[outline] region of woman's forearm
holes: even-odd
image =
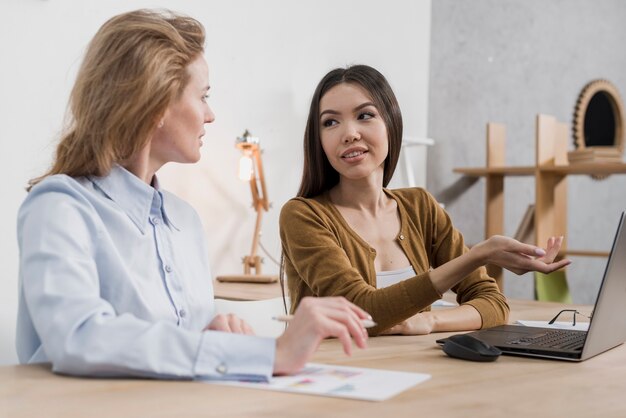
[[[475,270],[485,264],[480,253],[472,249],[460,256],[451,260],[440,266],[434,269],[430,273],[430,279],[435,289],[441,294],[443,294],[461,281]]]
[[[430,279],[435,289],[441,294],[448,290],[461,281],[475,269],[489,263],[505,268],[519,275],[523,274],[529,271],[536,271],[547,273],[563,268],[571,262],[568,258],[555,262],[554,260],[561,246],[562,238],[551,237],[547,244],[547,251],[537,246],[525,244],[504,236],[493,236],[488,239],[474,246],[466,253],[443,264],[430,272]]]
[[[482,325],[482,318],[478,311],[471,305],[463,305],[456,308],[438,309],[423,313],[430,317],[433,324],[431,332],[464,331],[480,329]]]

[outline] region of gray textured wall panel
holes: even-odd
[[[504,123],[507,128],[506,165],[534,165],[535,118],[537,113],[550,114],[571,125],[575,103],[579,92],[589,80],[605,78],[615,83],[624,101],[626,92],[626,2],[621,0],[552,0],[548,1],[530,0],[437,0],[432,2],[432,26],[429,119],[429,137],[436,139],[436,145],[428,151],[428,187],[446,206],[456,224],[470,243],[482,240],[484,231],[484,180],[471,182],[452,172],[455,167],[483,166],[485,162],[485,126],[488,121]],[[598,181],[582,176],[569,176],[569,247],[574,249],[609,250],[620,212],[626,208],[626,174]],[[606,259],[575,257],[568,273],[575,303],[590,303],[594,301]],[[528,204],[534,201],[534,181],[530,178],[506,178],[505,183],[505,233],[513,235]],[[509,297],[532,298],[531,274],[520,277],[507,273],[505,277],[505,292]]]

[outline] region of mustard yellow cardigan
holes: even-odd
[[[304,296],[342,296],[369,312],[379,325],[369,330],[372,336],[422,311],[428,310],[433,302],[441,297],[433,286],[429,276],[429,271],[459,256],[468,250],[459,231],[454,228],[448,215],[428,192],[420,188],[383,190],[390,197],[397,201],[401,225],[397,240],[417,275],[387,288],[377,289],[374,262],[377,252],[351,229],[337,209],[330,201],[327,193],[311,198],[293,198],[283,206],[280,216],[280,231],[292,313]],[[474,306],[482,318],[482,329],[506,323],[509,311],[506,300],[493,279],[488,276],[485,268],[481,266],[452,289],[457,295],[457,303]]]

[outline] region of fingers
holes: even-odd
[[[509,252],[522,254],[534,257],[543,256],[547,253],[545,250],[539,247],[532,245],[523,243],[511,238],[503,236],[493,236],[488,239],[489,240],[492,254],[499,252]]]
[[[312,315],[318,319],[325,328],[323,328],[326,335],[321,335],[321,338],[331,337],[344,338],[341,344],[350,343],[350,335],[354,338],[356,345],[360,348],[365,348],[368,335],[361,321],[372,317],[363,310],[342,297],[323,297],[321,298],[304,298],[301,302],[296,313],[298,316],[298,311],[302,310],[304,315]],[[346,332],[344,337],[342,337],[344,329]]]
[[[230,328],[226,316],[222,314],[217,314],[205,328],[204,330],[210,330],[226,332],[230,332]]]
[[[534,257],[540,256],[545,256],[547,251],[537,246],[521,243],[516,241],[516,248],[512,250],[523,255]]]
[[[346,343],[351,346],[350,336],[352,336],[356,344],[359,348],[365,348],[368,335],[366,330],[363,325],[361,320],[353,311],[340,308],[330,307],[332,308],[327,308],[322,311],[325,316],[334,322],[338,335],[333,335],[341,340],[345,351]],[[341,339],[345,336],[345,340]]]
[[[329,335],[338,338],[342,345],[345,354],[351,357],[352,351],[352,341],[349,333],[345,326],[341,326],[340,322],[333,321],[328,323],[327,328]],[[357,339],[354,340],[357,341]]]
[[[366,348],[368,335],[362,324],[361,320],[370,317],[366,312],[350,303],[345,298],[339,297],[312,298],[308,297],[302,299],[295,313],[286,330],[277,340],[277,348],[274,367],[274,372],[280,374],[296,372],[306,363],[323,339],[329,337],[336,337],[340,342],[346,355],[352,355],[352,337],[359,348]]]
[[[552,263],[557,256],[561,248],[564,237],[560,236],[561,237],[550,237],[547,242],[546,251],[546,255],[541,259],[549,264]]]
[[[343,297],[321,297],[319,298],[305,298],[302,300],[308,299],[307,303],[313,303],[322,307],[339,309],[348,310],[354,313],[358,318],[363,319],[372,319],[371,315],[356,305],[350,302]]]
[[[563,235],[558,237],[550,237],[547,242],[546,249],[546,258],[551,256],[553,260],[558,254],[558,253],[561,248],[564,239]]]
[[[227,316],[228,326],[230,330],[230,332],[239,334],[243,334],[242,323],[241,325],[242,320],[235,315],[233,314],[228,314]]]
[[[546,274],[560,269],[572,263],[570,259],[563,259],[554,263],[553,258],[547,257],[537,258],[529,257],[525,254],[509,253],[503,253],[498,257],[499,265],[518,275],[524,274],[530,271],[538,271]],[[558,253],[558,250],[552,250]]]
[[[524,265],[517,268],[510,268],[508,269],[516,274],[521,275],[526,273],[530,271],[537,271],[546,274],[548,274],[561,269],[572,263],[570,259],[562,259],[557,262],[547,263],[541,260],[532,260],[530,259],[524,263]]]
[[[568,265],[571,264],[571,260],[567,259],[562,259],[560,261],[548,264],[545,264],[545,266],[542,266],[542,270],[538,269],[536,270],[539,271],[545,274],[546,274],[559,270]]]
[[[529,271],[538,271],[544,273],[549,273],[565,267],[572,262],[568,260],[561,260],[555,263],[554,260],[558,257],[564,238],[563,236],[548,238],[545,250],[535,246],[522,243],[510,238],[501,236],[494,236],[489,239],[491,250],[490,263],[498,265],[519,275],[523,274]]]
[[[342,297],[326,297],[322,298],[305,298],[301,303],[302,308],[308,310],[312,311],[321,316],[320,320],[324,319],[324,324],[327,328],[328,335],[323,335],[322,339],[330,336],[340,338],[344,329],[346,332],[346,341],[342,340],[345,349],[345,341],[350,342],[349,336],[353,337],[358,347],[365,348],[368,336],[367,332],[363,326],[361,319],[371,318],[367,313]],[[327,322],[328,319],[333,322]]]
[[[242,319],[233,314],[227,314],[228,325],[231,333],[241,334],[248,335],[255,335],[253,329]]]
[[[354,304],[348,302],[349,304],[349,308],[354,311],[357,316],[361,319],[367,319],[371,320],[373,319],[371,315],[367,312],[361,308]]]
[[[371,315],[359,307],[350,302],[343,297],[320,297],[316,298],[308,297],[303,299],[300,305],[304,305],[309,309],[315,310],[329,314],[335,310],[335,318],[338,320],[342,318],[352,321],[357,324],[361,325],[361,319],[372,319]]]
[[[256,335],[256,334],[253,329],[249,324],[242,320],[242,325],[243,333],[246,335]]]
[[[242,319],[231,313],[231,314],[217,314],[209,324],[204,330],[210,330],[233,333],[249,335],[255,335],[253,329],[244,321]]]
[[[541,270],[536,270],[543,272],[550,272],[555,271],[571,263],[571,260],[561,260],[555,264],[554,261],[557,257],[561,248],[564,239],[563,235],[559,237],[550,237],[547,242],[546,251],[546,255],[537,260],[546,264],[546,266]]]

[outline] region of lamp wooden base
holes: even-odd
[[[272,275],[264,275],[244,274],[239,275],[235,275],[219,276],[215,279],[221,282],[236,282],[259,283],[274,283],[278,281],[278,276]]]

